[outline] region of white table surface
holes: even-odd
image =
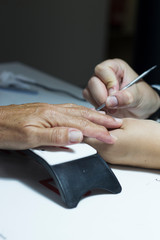
[[[133,240],[138,239],[153,240],[160,239],[159,228],[160,223],[159,219],[160,215],[160,178],[159,171],[122,167],[111,167],[113,171],[116,175],[122,186],[122,193],[115,195],[102,192],[99,194],[93,194],[82,199],[76,208],[72,209],[68,209],[64,207],[58,195],[42,185],[39,181],[49,179],[49,175],[43,167],[30,159],[26,160],[25,156],[20,156],[18,152],[13,155],[0,152],[0,239],[15,240],[78,240],[86,239],[99,240]],[[54,94],[40,89],[39,95],[34,95],[0,90],[0,104],[2,105],[32,102],[65,103],[69,102],[91,106],[87,103],[84,103],[64,95]],[[32,78],[41,83],[51,87],[57,87],[66,89],[81,96],[81,89],[19,63],[9,63],[5,64],[0,64],[0,72],[6,70],[15,73],[19,73]]]

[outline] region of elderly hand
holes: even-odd
[[[115,119],[105,114],[100,113],[94,110],[89,109],[85,107],[72,104],[64,104],[54,105],[42,103],[30,103],[28,104],[18,105],[0,106],[0,149],[23,149],[34,148],[42,146],[59,146],[82,142],[83,136],[96,138],[106,143],[111,144],[115,141],[114,137],[109,134],[107,128],[117,128],[121,126],[122,121],[119,119]]]
[[[149,168],[160,169],[160,124],[154,121],[150,120],[143,120],[137,119],[125,118],[122,125],[120,129],[117,129],[110,131],[117,138],[116,142],[112,145],[108,145],[99,141],[95,139],[89,138],[85,139],[85,142],[95,148],[104,159],[107,162],[113,164],[133,166],[138,167]]]
[[[122,60],[118,59],[114,59],[112,60],[107,60],[96,66],[95,71],[95,75],[89,80],[87,88],[83,92],[84,97],[97,108],[99,106],[105,102],[106,106],[105,110],[109,112],[113,115],[117,117],[126,117],[143,118],[147,118],[153,113],[160,107],[160,99],[158,95],[148,84],[143,81],[138,82],[127,89],[122,91],[118,91],[126,85],[133,80],[138,76],[127,63]]]

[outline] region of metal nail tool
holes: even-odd
[[[141,79],[148,74],[158,66],[156,65],[152,67],[151,68],[144,72],[131,82],[125,86],[121,89],[120,90],[120,91],[124,90],[128,88],[137,82]],[[104,103],[96,109],[98,111],[105,107],[107,105]]]

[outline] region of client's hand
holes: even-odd
[[[116,140],[108,132],[107,128],[117,128],[121,126],[121,119],[115,119],[111,117],[101,113],[94,110],[89,109],[85,107],[72,104],[53,105],[49,104],[41,103],[30,103],[28,104],[18,105],[0,106],[0,149],[25,149],[38,147],[43,146],[56,146],[65,145],[82,142],[83,136],[92,137],[109,144],[113,144]]]
[[[154,121],[148,120],[140,120],[127,118],[123,120],[121,128],[110,131],[113,135],[117,137],[116,142],[112,145],[108,145],[97,140],[89,138],[85,139],[85,142],[94,147],[99,153],[108,163],[122,165],[126,165],[139,167],[150,168],[160,169],[160,124]]]

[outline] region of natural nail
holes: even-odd
[[[73,130],[69,132],[69,139],[71,143],[78,143],[82,141],[83,137],[83,135],[81,131],[77,131]]]
[[[109,96],[107,99],[106,103],[108,107],[116,107],[118,105],[118,101],[116,97],[114,96]]]
[[[114,118],[116,122],[121,123],[124,121],[122,119],[113,117]]]

